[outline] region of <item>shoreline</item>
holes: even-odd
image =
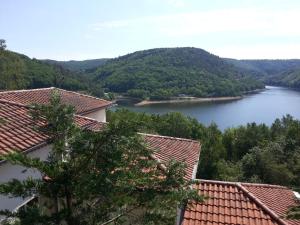
[[[251,94],[255,94],[266,90],[268,89],[265,85],[265,88],[257,89],[249,91],[244,92],[243,96]]]
[[[134,106],[142,106],[156,104],[175,103],[187,103],[206,102],[210,102],[223,101],[227,101],[238,100],[243,98],[243,96],[235,96],[233,97],[220,97],[202,98],[192,97],[184,99],[175,99],[155,101],[148,100],[144,100],[138,103],[134,104]]]
[[[127,97],[123,96],[119,96],[119,100],[122,99],[135,99],[137,103],[133,104],[135,106],[141,106],[157,104],[180,103],[196,103],[215,102],[222,102],[230,101],[239,100],[245,97],[245,96],[258,93],[267,89],[266,87],[261,89],[257,89],[250,91],[244,92],[243,95],[238,96],[234,96],[214,97],[206,97],[202,98],[196,97],[179,97],[167,100],[143,100],[141,101],[137,98]],[[114,101],[117,102],[118,99]]]

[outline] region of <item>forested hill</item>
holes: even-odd
[[[281,73],[271,77],[268,80],[269,84],[281,86],[283,86],[300,89],[300,67],[298,68],[287,70]]]
[[[61,66],[55,65],[51,65],[36,59],[31,59],[27,56],[10,51],[6,50],[0,50],[0,90],[26,89],[29,88],[38,88],[54,86],[70,90],[81,90],[96,95],[101,96],[103,92],[100,86],[91,82],[89,78],[85,77],[83,74],[77,73],[72,72],[66,69]]]
[[[228,62],[232,64],[240,69],[245,71],[253,76],[257,79],[262,81],[267,84],[277,85],[291,87],[296,88],[300,88],[300,59],[280,60],[246,60],[224,59]]]
[[[100,59],[94,59],[79,61],[74,60],[66,61],[59,61],[47,59],[45,60],[41,60],[43,61],[50,64],[57,65],[61,66],[71,71],[80,72],[84,72],[95,68],[100,66],[104,64],[108,59],[104,58]]]
[[[180,95],[185,95],[201,97],[224,96],[233,96],[240,95],[244,92],[264,87],[262,83],[250,77],[242,70],[220,58],[201,49],[195,48],[162,48],[160,49],[153,49],[140,51],[113,59],[108,61],[90,74],[94,78],[96,82],[103,82],[104,86],[108,91],[120,93],[135,97],[155,99],[166,99]]]

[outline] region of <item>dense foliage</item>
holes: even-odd
[[[268,82],[273,85],[284,86],[292,88],[300,89],[300,65],[298,69],[291,69],[281,73],[276,76],[268,78]]]
[[[29,58],[23,55],[8,51],[0,51],[0,59],[1,85],[1,89],[10,89],[36,87],[45,87],[53,85],[57,85],[61,86],[63,80],[63,76],[62,71],[58,71],[57,68],[44,64],[37,60]],[[73,85],[74,87],[78,87],[81,84],[79,83]],[[71,82],[70,80],[66,82]]]
[[[227,62],[231,63],[237,67],[241,69],[255,77],[256,79],[264,81],[266,84],[282,86],[290,87],[295,88],[300,88],[300,59],[282,60],[244,60],[226,59]]]
[[[2,40],[0,50],[0,90],[7,89],[36,88],[54,86],[72,90],[80,90],[98,96],[103,96],[103,88],[108,92],[112,92],[142,99],[164,100],[174,97],[188,96],[203,97],[236,96],[255,89],[263,88],[262,82],[266,84],[300,88],[300,60],[245,60],[223,59],[197,48],[175,48],[153,49],[137,52],[113,59],[97,59],[78,61],[63,61],[31,59],[23,55],[6,50],[5,40]]]
[[[7,46],[6,43],[7,42],[3,39],[0,39],[0,50],[5,50]]]
[[[80,72],[88,72],[93,69],[98,67],[104,64],[109,59],[104,58],[100,59],[95,59],[78,61],[74,60],[66,61],[46,60],[41,60],[50,64],[57,65],[61,66],[71,71]]]
[[[177,96],[186,95],[200,97],[231,96],[239,95],[246,91],[262,87],[262,84],[250,78],[223,60],[200,49],[190,48],[176,48],[172,49],[156,49],[133,53],[116,59],[108,60],[104,59],[96,60],[60,62],[48,60],[44,61],[29,58],[20,54],[5,50],[0,50],[0,79],[1,77],[0,89],[11,89],[36,88],[54,86],[72,90],[77,90],[84,91],[97,96],[103,96],[102,88],[106,88],[108,92],[124,93],[132,97],[158,99],[167,99]],[[102,65],[97,69],[91,67]],[[68,70],[78,70],[78,72]]]
[[[60,66],[47,64],[39,60],[35,59],[31,59],[27,56],[6,50],[0,50],[0,90],[24,89],[29,88],[38,88],[54,86],[70,90],[79,90],[87,92],[98,96],[102,96],[103,92],[100,85],[96,84],[91,81],[86,77],[81,74],[77,74],[73,73],[66,69]]]
[[[125,94],[134,97],[156,99],[168,99],[175,96],[185,95],[201,97],[224,96],[234,96],[241,95],[243,92],[263,87],[262,83],[256,81],[240,71],[234,66],[226,62],[222,59],[201,49],[193,48],[166,48],[162,49],[154,49],[137,52],[114,59],[108,61],[91,74],[96,80],[104,83],[104,87],[110,91]]]
[[[136,121],[140,126],[139,128],[141,132],[155,132],[162,135],[196,139],[201,141],[202,147],[197,177],[199,178],[235,181],[239,181],[258,182],[300,187],[300,121],[295,119],[288,115],[280,119],[275,120],[273,124],[269,127],[263,124],[250,123],[245,126],[227,129],[222,133],[214,123],[206,127],[193,118],[186,117],[179,113],[170,113],[162,115],[152,115],[141,113],[136,113],[125,110],[119,110],[115,112],[109,112],[108,119],[113,120],[117,118]]]
[[[178,207],[185,205],[188,199],[201,201],[202,197],[198,195],[197,191],[190,188],[192,183],[184,179],[185,171],[185,164],[171,161],[162,168],[157,161],[150,158],[153,152],[145,145],[141,136],[137,133],[136,124],[131,121],[115,119],[101,132],[95,132],[78,128],[74,123],[74,111],[72,107],[60,104],[60,97],[56,94],[51,100],[51,105],[35,106],[32,110],[32,116],[40,125],[37,129],[49,136],[53,148],[46,162],[17,152],[4,156],[0,160],[7,160],[13,164],[21,165],[27,169],[38,171],[42,177],[34,179],[30,177],[24,180],[18,180],[14,179],[6,183],[0,185],[0,194],[8,194],[12,197],[30,197],[34,195],[39,197],[38,204],[28,205],[16,212],[0,212],[5,215],[19,219],[15,224],[30,225],[54,225],[125,224],[174,224]]]
[[[298,219],[299,221],[300,217],[300,205],[290,208],[290,210],[288,212],[287,218],[292,219]]]

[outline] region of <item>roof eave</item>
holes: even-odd
[[[79,113],[76,114],[80,115],[85,115],[95,112],[99,110],[108,108],[113,105],[113,102],[111,102],[107,104],[99,107],[84,111],[83,111]]]

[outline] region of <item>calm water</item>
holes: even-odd
[[[273,87],[267,86],[266,90],[257,94],[249,95],[242,99],[228,102],[197,103],[160,104],[135,107],[136,106],[118,106],[115,108],[126,108],[137,112],[141,112],[162,114],[175,111],[180,112],[188,116],[196,118],[199,121],[207,125],[214,121],[222,130],[229,127],[246,124],[248,122],[265,123],[269,125],[277,118],[280,118],[284,115],[289,114],[300,120],[300,92],[280,87]]]

